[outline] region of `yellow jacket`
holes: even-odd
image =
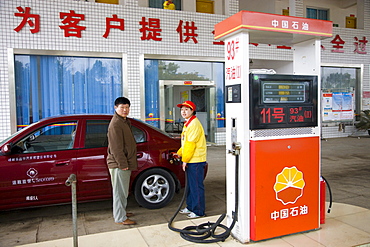
[[[168,4],[168,1],[165,1],[163,5],[164,9],[175,10],[176,10],[175,4],[172,3]]]
[[[181,148],[177,152],[178,155],[182,157],[182,161],[188,163],[192,163],[205,162],[207,157],[207,149],[205,136],[203,127],[199,120],[193,115],[187,122],[184,126],[182,131],[181,138]]]

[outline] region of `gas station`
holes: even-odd
[[[211,215],[204,218],[194,220],[190,219],[176,223],[173,227],[188,225],[197,229],[193,233],[204,230],[212,233],[212,237],[221,236],[214,241],[225,241],[226,246],[242,246],[246,243],[250,243],[254,246],[305,246],[365,246],[370,240],[368,232],[369,209],[341,203],[335,203],[336,214],[328,219],[328,224],[321,225],[325,216],[324,212],[321,176],[321,158],[328,160],[324,155],[330,145],[323,141],[320,147],[319,97],[317,92],[320,88],[320,39],[331,36],[331,22],[243,11],[216,25],[216,37],[225,40],[226,75],[235,74],[226,77],[227,137],[227,147],[215,147],[210,164],[225,168],[225,159],[219,157],[226,157],[226,218]],[[188,240],[181,235],[186,229],[181,230],[180,235],[168,229],[170,223],[161,223],[144,225],[133,228],[109,228],[111,220],[103,210],[99,220],[94,207],[93,217],[81,217],[82,225],[81,232],[89,232],[78,238],[82,246],[132,246],[183,246],[188,245]],[[290,46],[293,52],[293,58],[289,66],[273,66],[250,73],[249,66],[249,47],[252,42]],[[35,232],[42,236],[52,235],[52,240],[40,240],[26,246],[71,246],[72,241],[70,237],[57,238],[52,228],[57,228],[58,233],[63,232],[52,217],[43,217],[43,228],[32,217],[30,226],[38,227],[42,232],[30,231],[32,236]],[[167,222],[168,207],[154,213],[141,208],[135,208],[136,217],[146,222],[149,218],[164,218]],[[355,157],[351,160],[347,160],[341,167],[358,164],[359,157]],[[225,176],[223,169],[214,169],[218,176]],[[361,186],[369,186],[364,172]],[[339,148],[343,143],[338,139],[335,151],[344,149]],[[15,227],[13,219],[4,227]],[[216,207],[223,210],[219,200],[215,200]],[[19,246],[20,237],[6,241],[16,242]],[[358,139],[345,140],[352,144],[357,143]],[[12,217],[17,218],[20,211],[14,211]],[[363,145],[362,153],[367,154],[367,146]],[[199,221],[208,222],[197,226]],[[9,233],[8,240],[15,236]],[[348,189],[355,189],[357,185],[353,185]],[[367,160],[365,154],[363,159],[366,165]],[[214,188],[214,194],[221,192]],[[28,234],[22,231],[22,238]],[[25,219],[21,227],[28,223]],[[221,233],[215,229],[226,230]],[[227,234],[230,229],[232,237]],[[63,217],[57,215],[59,221]],[[220,152],[226,149],[228,153]],[[222,225],[226,220],[227,226]],[[107,213],[111,213],[110,206]]]
[[[332,36],[332,22],[312,19],[246,11],[242,11],[215,25],[215,38],[225,42],[225,77],[226,119],[226,148],[229,152],[226,156],[227,215],[228,225],[237,219],[231,235],[242,243],[263,240],[308,231],[320,229],[320,212],[324,210],[320,204],[320,168],[320,102],[319,98],[320,82],[320,61],[321,39]],[[251,72],[249,67],[250,59],[249,47],[251,43],[283,45],[290,48],[293,54],[292,63]]]

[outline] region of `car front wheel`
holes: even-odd
[[[155,168],[146,171],[141,174],[137,180],[135,185],[134,192],[135,198],[139,205],[146,208],[151,209],[156,209],[161,208],[167,205],[172,199],[175,193],[176,187],[174,179],[168,171],[159,168]]]

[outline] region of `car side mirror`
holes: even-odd
[[[11,144],[7,144],[5,145],[1,148],[1,152],[5,155],[7,155],[11,154]]]

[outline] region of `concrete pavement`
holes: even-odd
[[[342,138],[322,140],[322,174],[328,181],[332,189],[334,202],[338,203],[333,205],[332,214],[336,212],[335,205],[348,204],[370,209],[370,154],[369,150],[370,144],[370,138],[366,136],[359,138]],[[57,239],[70,238],[72,234],[71,206],[67,205],[0,212],[0,246],[15,246],[42,242]],[[111,202],[107,201],[78,204],[78,236],[85,236],[118,231],[129,229],[166,225],[178,206],[182,196],[182,190],[167,207],[155,210],[141,209],[131,197],[129,201],[128,210],[136,215],[131,218],[139,223],[134,226],[120,226],[113,223],[111,208]],[[211,146],[208,153],[209,172],[205,181],[207,208],[206,212],[208,216],[218,216],[226,211],[225,190],[226,179],[225,174],[225,164],[226,146]],[[184,215],[176,217],[177,221],[187,220]]]

